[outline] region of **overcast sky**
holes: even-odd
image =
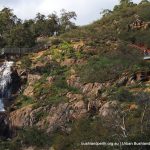
[[[13,9],[15,14],[16,14],[19,18],[24,19],[34,18],[37,12],[39,12],[46,15],[51,13],[55,11],[59,13],[62,8],[63,8],[69,11],[75,11],[77,14],[77,19],[76,23],[79,25],[84,25],[92,22],[99,18],[100,18],[100,12],[104,9],[112,9],[116,3],[117,5],[119,0],[0,0],[0,9],[2,9],[4,7],[8,7]],[[138,3],[141,0],[133,0],[133,1]]]

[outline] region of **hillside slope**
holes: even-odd
[[[10,110],[10,120],[12,123],[14,135],[11,141],[7,140],[0,143],[0,149],[30,149],[73,150],[83,150],[100,149],[100,147],[94,146],[83,146],[80,142],[149,142],[150,136],[150,132],[149,128],[150,122],[149,117],[150,109],[149,105],[150,95],[149,81],[150,77],[150,66],[149,62],[143,60],[143,52],[129,45],[133,43],[136,45],[142,44],[146,47],[149,47],[149,37],[150,27],[144,28],[142,24],[140,28],[129,28],[136,20],[137,15],[146,25],[150,20],[150,14],[147,12],[150,7],[149,3],[144,4],[134,5],[126,7],[115,7],[114,11],[105,14],[102,19],[97,21],[90,25],[76,29],[57,38],[50,38],[52,45],[50,49],[22,57],[16,64],[17,69],[20,74],[23,81],[27,77],[27,83],[22,88]],[[132,147],[120,145],[113,148],[131,149],[139,149],[140,147]],[[111,146],[102,146],[102,149],[112,149]],[[142,149],[147,149],[147,146],[142,146]]]

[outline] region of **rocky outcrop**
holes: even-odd
[[[28,84],[24,91],[23,95],[24,93],[24,95],[32,97],[33,95],[33,93],[34,87],[33,87],[36,81],[37,81],[42,77],[40,75],[34,74],[28,74]]]
[[[47,126],[47,132],[50,133],[56,130],[57,129],[61,129],[62,127],[63,131],[65,127],[66,129],[67,123],[68,123],[81,118],[85,116],[86,116],[86,111],[87,113],[85,105],[83,101],[78,101],[78,102],[70,104],[70,103],[59,104],[58,106],[52,106],[49,112],[47,117],[39,122],[38,122],[37,126],[41,128],[45,127],[45,123]]]
[[[20,88],[22,83],[21,84],[21,79],[19,73],[18,75],[17,69],[13,68],[12,69],[11,78],[12,82],[11,83],[12,89],[12,93],[16,93]]]
[[[118,115],[119,107],[119,103],[116,101],[108,101],[110,102],[106,102],[99,110],[99,116],[105,118],[109,119],[109,118],[113,119],[112,118],[116,117],[117,113]]]
[[[87,95],[88,96],[93,96],[97,97],[100,93],[103,88],[103,84],[99,83],[89,83],[85,84],[82,88],[83,93]]]
[[[104,103],[104,101],[100,98],[92,100],[90,99],[88,102],[88,107],[87,105],[88,108],[87,109],[89,113],[94,114],[92,113],[97,113]]]
[[[76,62],[76,60],[72,58],[68,59],[65,59],[65,60],[61,62],[61,66],[69,66],[67,67],[74,65]]]
[[[83,100],[84,98],[85,97],[81,94],[74,94],[70,92],[69,91],[66,95],[66,96],[69,100],[69,102],[72,102],[76,100]]]
[[[85,116],[87,112],[85,103],[84,102],[82,99],[84,97],[78,95],[78,97],[76,94],[76,99],[74,102],[62,103],[56,106],[54,105],[50,107],[40,107],[36,109],[32,106],[34,105],[30,105],[14,111],[10,113],[10,119],[14,127],[29,127],[36,126],[40,129],[44,129],[46,124],[47,132],[50,133],[59,128],[63,128],[71,121],[73,121],[81,118]],[[41,118],[41,119],[37,117],[38,116],[36,115],[40,113],[47,114],[46,116]],[[69,94],[68,95],[69,97]]]
[[[97,54],[97,50],[96,47],[88,46],[86,46],[83,50],[84,53],[91,54]]]
[[[102,83],[96,83],[98,82],[92,83],[88,83],[84,84],[80,82],[80,77],[79,77],[75,75],[71,75],[67,80],[68,85],[74,87],[75,87],[81,90],[83,94],[89,97],[96,97],[100,96],[100,95],[102,91],[103,90],[111,85],[111,84],[110,82]]]
[[[85,45],[84,41],[76,41],[73,46],[74,50],[77,51],[81,51]]]
[[[132,85],[137,83],[138,82],[142,82],[149,81],[150,79],[150,72],[148,71],[140,71],[130,74],[127,73],[123,74],[117,81],[116,80],[114,84],[118,87],[129,85]]]
[[[18,73],[20,78],[21,84],[24,85],[27,83],[28,78],[28,74],[27,70],[22,70],[20,71],[22,72]]]
[[[10,115],[11,124],[15,127],[23,127],[32,126],[33,124],[33,120],[35,120],[31,117],[31,113],[33,110],[32,105],[31,105],[24,107],[15,111],[11,112]]]
[[[5,139],[6,137],[6,139],[11,137],[12,130],[11,129],[10,123],[8,117],[9,116],[5,113],[0,113],[0,139]]]
[[[127,76],[123,76],[123,77],[119,79],[116,83],[116,84],[118,87],[123,86],[125,86],[126,85],[128,81],[128,77]]]
[[[80,81],[80,77],[78,77],[78,76],[73,74],[73,75],[70,76],[67,80],[67,84],[70,86],[75,87],[80,89],[83,85]]]

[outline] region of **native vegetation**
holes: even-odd
[[[31,146],[36,149],[69,150],[78,149],[85,150],[100,149],[100,146],[83,146],[80,142],[149,142],[150,134],[149,126],[150,124],[149,116],[150,110],[149,104],[150,100],[149,86],[150,72],[150,62],[143,60],[143,52],[131,45],[141,45],[147,48],[150,48],[150,28],[149,24],[150,20],[150,2],[146,0],[142,0],[138,5],[129,0],[120,0],[119,4],[115,6],[113,10],[105,10],[101,12],[102,18],[91,24],[77,28],[70,20],[77,17],[74,12],[67,12],[63,10],[60,18],[55,14],[51,14],[46,19],[44,15],[38,14],[35,20],[29,20],[22,22],[14,17],[15,22],[7,27],[13,31],[7,40],[7,30],[5,25],[0,26],[1,40],[1,47],[8,46],[13,43],[14,45],[29,46],[34,45],[31,37],[34,38],[41,35],[48,36],[48,41],[52,42],[50,48],[37,53],[33,53],[23,57],[16,63],[20,64],[19,69],[28,70],[28,82],[23,87],[15,102],[11,108],[14,119],[18,118],[22,121],[18,121],[20,126],[14,129],[16,134],[11,140],[4,140],[0,141],[0,150],[7,149],[14,150]],[[142,147],[116,146],[104,146],[101,148],[105,150],[118,149],[128,150],[133,149],[147,149],[146,145]],[[20,39],[13,39],[18,31],[21,32],[19,36],[26,39],[31,33],[30,40]],[[11,11],[8,8],[1,11],[0,16],[0,22],[2,21],[1,16],[7,10],[13,16]],[[55,31],[58,35],[55,38],[51,37]],[[24,120],[19,118],[22,114]],[[2,27],[6,30],[1,29]]]

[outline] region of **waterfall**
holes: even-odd
[[[12,69],[14,62],[10,61],[5,61],[1,67],[0,68],[0,112],[5,111],[4,105],[4,101],[5,99],[9,99],[11,95],[11,87],[10,85],[12,80],[11,77]]]

